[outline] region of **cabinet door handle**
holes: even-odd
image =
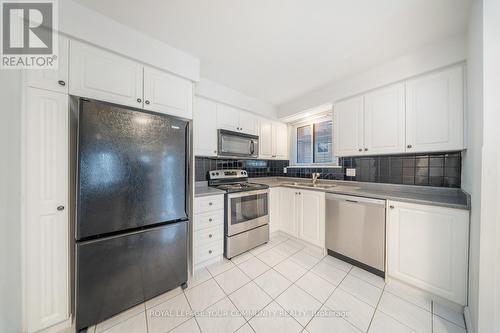
[[[217,150],[212,151],[215,153],[213,154],[217,154]]]
[[[364,150],[361,148],[358,149],[359,153],[360,152]]]
[[[140,103],[142,102],[142,99],[141,98],[137,98],[137,102]]]
[[[211,254],[212,254],[212,250],[209,250],[208,253]]]
[[[58,212],[59,211],[62,211],[66,208],[62,205],[61,205],[57,207]]]
[[[209,202],[209,206],[212,206],[214,204],[211,202]]]
[[[59,85],[64,86],[66,85],[65,81],[61,80],[59,80],[58,83]]]
[[[392,205],[389,206],[390,209],[394,209],[395,207]]]
[[[407,148],[411,149],[412,147],[412,145],[410,144],[406,146],[408,147]]]
[[[209,238],[212,238],[212,234],[209,234]]]
[[[209,218],[209,222],[212,222],[212,218]]]
[[[149,105],[151,103],[149,102],[151,101],[147,100],[146,99],[145,104]]]
[[[368,148],[364,148],[364,151],[368,151]]]

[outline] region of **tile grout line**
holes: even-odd
[[[375,308],[374,312],[372,316],[369,324],[367,330],[368,333],[369,331],[371,326],[374,318],[379,306],[381,300],[385,290],[386,284],[384,281],[384,286],[378,300],[376,305]],[[385,282],[385,279],[384,280]]]
[[[284,290],[274,299],[278,305],[284,309],[286,313],[288,313],[290,317],[294,319],[299,325],[303,327],[303,330],[305,330],[307,326],[321,308],[323,304],[321,306],[315,313],[309,321],[304,326],[299,322],[285,309],[276,301],[276,299],[286,292],[291,286],[295,286],[309,295],[314,299],[316,300],[316,298],[308,293],[308,292],[304,290],[297,285],[295,285],[295,282],[292,282],[290,286],[289,286]],[[301,276],[301,277],[311,271],[311,272],[315,274],[312,270],[315,266],[319,264],[325,257],[325,256],[321,259]],[[338,286],[336,286],[330,295],[334,292],[337,287]],[[283,276],[282,274],[277,271],[275,271],[279,274]],[[291,280],[286,279],[289,281]],[[347,276],[348,272],[346,275]]]
[[[378,305],[376,310],[377,310],[381,312],[397,322],[404,326],[413,331],[415,331],[416,330],[409,326],[405,323],[396,318],[392,315],[382,310],[379,310],[379,309]],[[430,312],[426,310],[402,298],[387,291],[387,292],[396,297],[421,309],[429,313]],[[382,299],[383,293],[382,294],[380,300]],[[384,290],[385,292],[385,288],[384,286]],[[431,312],[431,316],[432,318],[432,314]]]
[[[311,319],[307,322],[306,326],[304,326],[304,329],[306,329],[307,325],[315,318],[319,310],[320,310],[324,307],[326,307],[329,309],[326,305],[325,305],[328,300],[339,287],[340,289],[340,284],[344,281],[347,276],[352,269],[352,266],[349,270],[339,283],[333,290],[329,295],[326,300],[322,303],[320,307],[315,313]],[[348,324],[356,328],[357,330],[357,327],[352,324],[346,320],[347,319],[341,318],[348,322]],[[316,274],[313,272],[312,272],[312,273]],[[320,262],[322,261],[321,259]]]
[[[226,292],[220,285],[215,278],[213,278],[216,283],[223,292],[224,293],[226,298],[229,300],[236,310],[240,313],[241,317],[245,322],[235,330],[232,332],[235,332],[241,328],[246,324],[248,323],[248,321],[243,315],[236,305],[234,303]],[[235,292],[243,287],[252,281],[251,279],[250,281],[246,283],[237,289],[232,292]],[[238,269],[246,276],[244,272],[240,269],[233,263],[234,266]],[[209,306],[207,308],[221,301],[223,299],[221,299]]]
[[[434,331],[434,302],[432,299],[431,304],[431,332],[433,333]]]
[[[183,293],[190,308],[193,314],[193,317],[198,327],[200,332],[203,333],[200,325],[198,322],[193,309],[191,304],[190,304],[189,300],[185,294],[185,290],[183,290]],[[209,273],[210,275],[210,272]]]

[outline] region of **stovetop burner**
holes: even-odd
[[[215,186],[217,189],[224,190],[228,192],[241,191],[248,191],[268,188],[268,186],[263,184],[249,183],[235,183],[233,184],[227,184],[217,185]]]
[[[244,170],[215,170],[209,172],[209,185],[221,190],[228,192],[252,191],[253,190],[267,189],[269,186],[263,184],[251,183],[248,182],[248,173]]]

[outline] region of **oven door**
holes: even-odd
[[[269,223],[268,203],[269,190],[260,190],[232,193],[227,195],[226,208],[226,235],[231,236]]]

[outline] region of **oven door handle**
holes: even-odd
[[[246,196],[262,194],[269,193],[269,189],[263,189],[261,190],[244,191],[240,192],[232,193],[228,193],[228,199],[229,199]]]

